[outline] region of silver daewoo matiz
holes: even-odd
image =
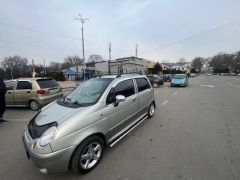
[[[43,108],[34,116],[25,129],[23,136],[23,142],[28,158],[31,158],[42,173],[53,173],[64,172],[70,169],[75,172],[84,173],[88,172],[95,168],[101,159],[103,154],[104,147],[109,146],[111,147],[121,139],[144,120],[153,116],[155,111],[155,106],[154,91],[148,79],[143,75],[111,75],[94,78],[85,82],[75,89],[72,93],[65,97],[60,98],[56,101],[49,104]]]

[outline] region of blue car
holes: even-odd
[[[178,86],[184,87],[188,86],[189,81],[188,78],[187,74],[177,74],[173,76],[171,80],[171,87]]]

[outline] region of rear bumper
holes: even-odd
[[[68,171],[69,161],[70,163],[71,156],[75,148],[75,146],[71,146],[61,150],[50,153],[44,154],[39,154],[32,151],[31,148],[28,147],[25,141],[24,136],[23,139],[23,144],[25,148],[27,156],[33,161],[38,168],[41,173],[48,174],[63,173]]]
[[[55,95],[43,97],[39,97],[38,100],[38,101],[41,105],[45,105],[50,103],[58,99],[58,98],[63,96],[63,95],[62,91],[61,93],[59,93]]]
[[[165,82],[161,81],[157,81],[152,83],[158,83],[156,84],[161,85]]]

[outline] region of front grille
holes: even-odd
[[[39,126],[35,123],[35,120],[37,116],[39,113],[38,114],[34,116],[32,120],[29,122],[28,127],[28,131],[30,135],[33,139],[41,137],[42,134],[49,128],[53,126],[57,126],[57,122],[53,122]]]

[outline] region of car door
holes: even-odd
[[[143,77],[144,78],[137,78],[135,79],[136,81],[138,91],[137,95],[139,110],[139,116],[141,116],[147,112],[148,110],[148,108],[151,102],[151,100],[153,96],[153,90],[152,92],[151,87],[150,85],[148,80],[147,82],[147,79]]]
[[[14,94],[15,104],[18,105],[24,106],[28,105],[28,102],[31,97],[32,84],[31,81],[27,81],[21,80],[17,82],[16,91],[15,89]]]
[[[120,82],[114,87],[111,89],[107,97],[106,102],[106,109],[108,125],[108,134],[110,141],[112,140],[124,132],[124,128],[126,128],[137,119],[138,109],[138,102],[136,96],[134,83],[132,79],[128,79],[130,80],[125,80]],[[125,98],[125,100],[117,105],[115,103],[115,97],[118,95],[123,95]]]
[[[10,106],[15,105],[14,96],[14,90],[16,86],[16,81],[9,81],[5,82],[5,83],[7,90],[6,94],[5,95],[6,106]]]

